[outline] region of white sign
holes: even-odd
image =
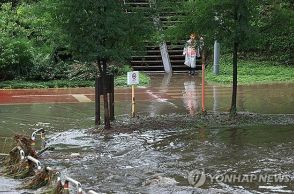
[[[139,84],[139,73],[138,71],[134,71],[132,72],[128,72],[127,75],[127,83],[128,85],[132,85]]]

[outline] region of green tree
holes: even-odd
[[[185,16],[185,20],[174,28],[169,29],[166,33],[174,36],[178,39],[186,36],[192,32],[195,32],[204,36],[206,46],[207,45],[211,45],[215,39],[219,40],[231,50],[233,55],[233,84],[231,108],[230,111],[232,115],[236,114],[237,83],[237,73],[238,53],[239,49],[245,45],[246,37],[250,31],[249,20],[248,21],[249,16],[254,9],[256,4],[254,0],[222,0],[224,1],[212,0],[203,1],[201,0],[195,0],[193,1],[187,1],[182,4],[181,9]]]
[[[143,18],[139,13],[127,14],[123,5],[120,1],[114,0],[61,0],[56,2],[58,8],[56,14],[56,21],[58,21],[66,37],[67,44],[76,58],[83,61],[94,62],[97,68],[97,76],[98,74],[102,77],[104,100],[104,124],[106,129],[110,129],[110,118],[106,90],[105,79],[109,62],[114,61],[120,61],[125,58],[130,57],[133,46],[145,37],[148,33],[146,27],[149,25],[144,25]]]
[[[294,64],[294,58],[293,54],[294,46],[294,1],[290,0],[262,0],[258,5],[252,20],[252,25],[256,30],[257,33],[254,34],[253,40],[249,46],[247,50],[250,53],[253,53],[249,51],[257,52],[261,56],[268,59],[281,62],[283,64],[287,65]]]
[[[28,40],[29,31],[24,23],[24,19],[19,12],[18,9],[12,9],[12,3],[6,3],[0,5],[0,58],[0,79],[4,80],[9,79],[14,79],[14,78],[28,75],[30,70],[32,67],[33,55],[32,48],[32,42]]]
[[[53,73],[61,68],[52,68],[54,64],[52,62],[53,54],[54,50],[60,42],[60,38],[62,35],[53,22],[54,19],[50,13],[55,9],[54,5],[48,0],[24,0],[20,1],[10,1],[13,2],[18,2],[14,5],[11,3],[0,3],[0,49],[0,79],[4,80],[9,79],[38,79],[46,80],[55,78],[57,73]]]
[[[238,52],[240,44],[244,41],[247,35],[248,27],[248,15],[249,17],[248,1],[246,0],[235,0],[234,3],[233,8],[234,12],[233,33],[233,39],[234,43],[233,50],[233,82],[232,99],[230,111],[231,115],[235,115],[237,110],[236,106],[237,92],[237,85],[238,69],[237,71],[238,65]]]

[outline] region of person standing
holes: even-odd
[[[197,34],[193,33],[190,34],[190,38],[185,44],[183,54],[185,56],[185,60],[184,64],[186,65],[190,68],[189,70],[189,74],[194,75],[196,70],[196,64],[197,60],[201,57],[200,52],[201,54],[204,44],[203,39],[202,37],[198,38]]]

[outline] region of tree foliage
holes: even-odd
[[[16,6],[9,2],[0,4],[0,34],[1,32],[0,41],[1,43],[0,48],[1,50],[0,55],[0,79],[4,80],[7,79],[17,79],[21,78],[30,79],[41,79],[43,80],[54,79],[56,75],[53,70],[55,65],[52,62],[55,47],[56,37],[62,37],[62,35],[58,34],[58,29],[53,26],[53,19],[50,13],[51,5],[45,0],[36,1],[25,0],[21,1],[17,1]]]
[[[82,60],[91,61],[95,61],[98,59],[106,59],[107,61],[123,59],[130,56],[131,51],[135,44],[146,37],[148,31],[148,25],[144,25],[142,18],[139,14],[126,14],[125,9],[120,1],[114,0],[110,0],[106,1],[102,0],[90,0],[86,1],[82,0],[60,0],[58,4],[58,8],[56,17],[62,29],[68,44],[75,56]]]
[[[12,9],[12,3],[1,4],[0,21],[0,51],[1,49],[0,56],[0,79],[10,79],[16,76],[28,76],[28,73],[31,68],[32,61],[33,55],[32,48],[33,50],[32,43],[27,39],[29,32],[26,27],[25,23],[24,18],[22,18],[20,13],[16,10]]]
[[[257,51],[260,56],[266,57],[271,60],[283,62],[281,63],[286,64],[290,64],[294,65],[294,58],[293,54],[294,46],[294,2],[291,0],[266,0],[259,2],[256,8],[256,14],[255,14],[251,25],[256,29],[256,33],[253,38],[251,44],[247,50],[250,51],[250,50]]]
[[[105,129],[110,129],[110,117],[108,97],[107,92],[107,85],[108,85],[106,76],[107,74],[107,67],[111,61],[118,61],[131,56],[132,47],[140,40],[144,40],[148,25],[144,25],[143,16],[136,13],[130,14],[126,14],[126,9],[120,1],[114,0],[86,0],[59,0],[58,2],[57,0],[58,8],[56,12],[56,17],[65,36],[69,48],[76,57],[80,60],[91,62],[96,65],[101,77],[104,106],[104,123]],[[99,124],[97,120],[95,124]],[[96,85],[96,90],[99,88]]]
[[[240,7],[239,14],[248,14],[247,21],[243,21],[238,28],[239,33],[235,34],[233,32],[235,27],[233,17],[234,4],[239,1],[223,0],[224,1],[210,0],[205,1],[197,0],[183,2],[181,7],[175,7],[175,10],[185,14],[185,19],[173,28],[168,29],[166,33],[171,40],[180,40],[188,36],[190,32],[196,32],[205,36],[206,46],[212,47],[214,39],[220,40],[224,53],[233,49],[231,45],[235,35],[244,40],[240,46],[240,51],[244,57],[257,57],[260,59],[279,61],[285,64],[293,64],[293,52],[294,48],[293,44],[294,34],[294,4],[292,0],[265,0],[261,1],[253,0],[248,0],[247,6],[248,11]]]
[[[92,61],[99,57],[105,57],[112,61],[125,58],[131,55],[131,51],[141,38],[147,40],[146,36],[152,34],[149,28],[152,24],[152,20],[147,24],[141,20],[144,13],[130,14],[125,14],[126,8],[118,0],[100,1],[90,0],[86,1],[54,0],[2,0],[0,6],[0,80],[21,78],[42,80],[63,79],[72,79],[80,69],[80,62],[78,65],[65,62],[59,56],[73,55],[73,59]],[[239,46],[239,53],[241,57],[246,57],[278,61],[284,64],[294,64],[294,5],[293,0],[248,0],[248,25],[245,29],[247,35]],[[232,51],[232,46],[234,25],[233,14],[233,1],[227,0],[220,1],[214,0],[162,0],[156,2],[151,14],[161,16],[160,12],[178,13],[167,16],[168,20],[174,20],[183,21],[174,23],[174,27],[166,29],[164,37],[160,32],[156,36],[155,40],[167,39],[173,41],[187,39],[190,32],[194,31],[205,36],[206,47],[212,47],[214,39],[218,39],[221,43],[223,52]],[[82,71],[87,75],[94,70],[88,65],[83,65]],[[138,48],[144,48],[140,44]]]

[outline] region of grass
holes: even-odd
[[[67,88],[88,87],[94,87],[95,81],[93,80],[81,80],[83,81],[75,80],[60,80],[40,81],[33,81],[17,80],[13,80],[11,81],[6,81],[0,82],[0,88],[3,89],[21,89],[42,88]],[[127,85],[127,76],[125,75],[121,75],[123,76],[119,76],[115,77],[115,87],[126,87]],[[149,84],[150,80],[150,79],[146,74],[142,73],[140,73],[140,81],[139,86],[145,86]]]
[[[242,85],[265,83],[289,82],[294,82],[294,68],[290,66],[286,66],[282,64],[278,64],[274,62],[266,61],[261,62],[259,61],[242,60],[238,60],[238,85]],[[232,58],[225,56],[220,60],[220,71],[219,75],[214,75],[212,71],[213,66],[209,66],[206,71],[206,81],[224,84],[232,84]]]
[[[273,83],[282,82],[286,83],[290,82],[294,82],[294,68],[290,66],[286,66],[282,64],[278,64],[274,62],[264,61],[238,60],[238,84],[243,85],[265,83]],[[40,81],[11,80],[13,81],[6,81],[0,82],[0,88],[5,89],[17,89],[40,88],[64,88],[87,87],[94,87],[94,80],[62,80]],[[214,75],[212,71],[212,64],[206,70],[206,80],[210,82],[224,84],[232,84],[232,59],[227,56],[223,56],[220,62],[220,71],[219,75]],[[127,87],[127,76],[125,75],[115,77],[115,87]],[[140,82],[139,86],[144,86],[149,85],[150,79],[145,73],[140,73]]]

